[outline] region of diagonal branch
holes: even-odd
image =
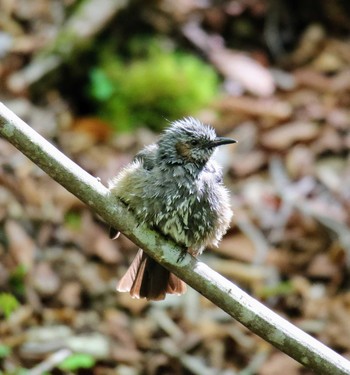
[[[109,194],[107,189],[95,178],[83,170],[49,143],[0,102],[0,135],[11,143],[54,179],[86,204],[112,226],[118,229],[161,264],[170,270],[199,292],[255,333],[302,364],[318,373],[333,375],[350,375],[350,362],[301,330],[279,316],[241,290],[235,285],[205,265],[187,254],[181,262],[177,263],[179,247],[163,238],[160,234],[151,230],[144,225],[139,225],[124,205]]]

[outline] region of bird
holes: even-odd
[[[208,246],[217,246],[229,227],[233,213],[230,207],[229,191],[224,187],[222,170],[212,156],[217,147],[237,142],[234,138],[218,137],[213,127],[207,125],[192,117],[186,117],[172,122],[161,135],[158,142],[147,146],[137,153],[132,162],[119,172],[109,183],[109,191],[131,210],[139,223],[145,224],[173,241],[196,258]],[[155,261],[140,248],[136,256],[128,269],[117,285],[117,291],[130,293],[133,298],[145,298],[149,300],[163,300],[167,294],[183,294],[186,290],[186,284],[180,279]],[[117,229],[111,228],[110,235],[114,239],[119,233]]]

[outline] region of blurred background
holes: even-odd
[[[350,3],[345,0],[284,0],[177,0],[140,1],[114,0],[0,0],[0,100],[36,130],[105,185],[145,145],[154,142],[169,120],[191,115],[213,125],[220,135],[231,136],[240,141],[237,145],[224,148],[217,156],[223,168],[235,215],[230,229],[219,248],[206,251],[200,259],[272,309],[344,356],[350,357],[350,303],[349,280],[350,250],[350,43]],[[0,374],[117,374],[280,375],[312,374],[297,363],[257,337],[194,291],[156,303],[131,299],[129,295],[115,292],[115,287],[138,248],[123,236],[115,241],[108,240],[108,227],[78,200],[52,180],[4,140],[0,140]]]

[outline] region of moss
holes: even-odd
[[[137,125],[146,125],[156,130],[160,129],[165,120],[172,120],[187,115],[192,114],[210,102],[217,92],[218,84],[218,77],[215,71],[208,65],[193,55],[177,51],[166,51],[156,42],[152,40],[147,43],[145,54],[133,45],[133,52],[137,57],[131,57],[129,62],[123,60],[107,48],[100,53],[100,63],[91,70],[90,75],[89,95],[96,102],[98,113],[105,119],[109,121],[116,130],[121,131],[131,130]]]

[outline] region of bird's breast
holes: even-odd
[[[194,180],[190,178],[172,178],[170,181],[164,178],[160,186],[158,184],[158,195],[157,202],[149,202],[152,207],[153,213],[153,217],[152,224],[164,234],[174,239],[177,243],[182,244],[188,247],[201,243],[214,226],[216,220],[215,209],[212,205],[215,199],[212,199],[210,190],[208,184],[204,181],[200,179]]]

